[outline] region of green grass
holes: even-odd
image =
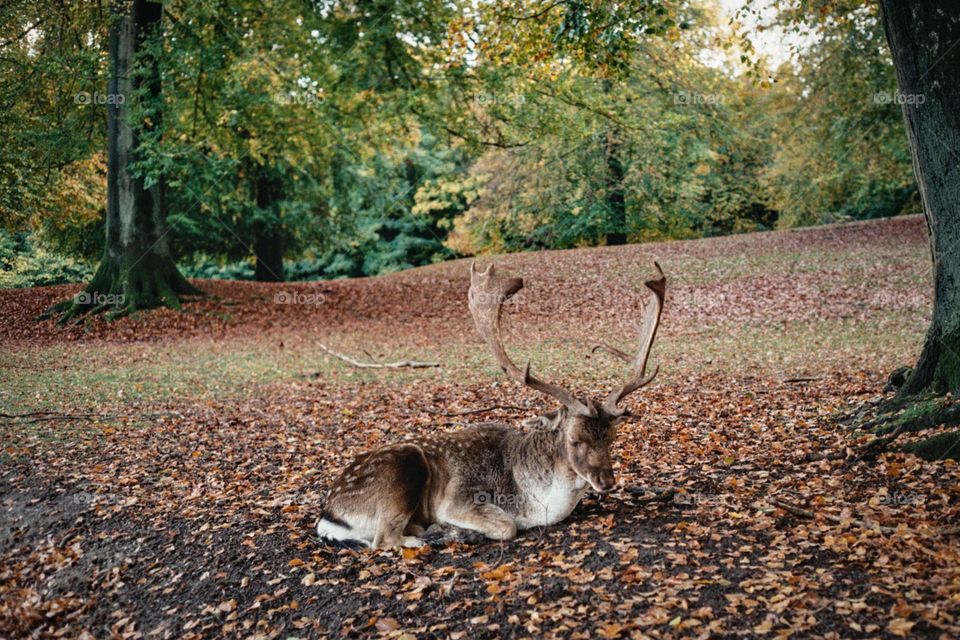
[[[480,342],[473,340],[437,345],[431,353],[409,349],[385,354],[388,359],[413,358],[439,361],[442,369],[404,370],[359,370],[329,356],[305,336],[289,335],[258,342],[245,339],[218,341],[194,340],[170,343],[89,345],[75,344],[0,350],[0,366],[15,373],[4,386],[2,401],[8,412],[70,409],[234,398],[257,393],[259,388],[279,382],[306,383],[308,373],[319,372],[321,381],[351,383],[376,380],[402,385],[414,379],[448,383],[464,380],[500,379],[502,374]],[[753,328],[746,326],[716,327],[697,333],[661,336],[651,362],[661,364],[660,384],[694,373],[762,373],[778,377],[825,372],[842,362],[862,361],[865,367],[883,369],[912,361],[926,325],[924,319],[905,311],[864,320],[834,319]],[[602,354],[589,355],[589,342],[566,327],[559,327],[557,338],[510,349],[519,365],[530,359],[534,374],[553,380],[564,380],[580,389],[608,385],[626,375],[622,364]],[[357,356],[364,337],[354,335],[330,342]],[[599,337],[628,346],[608,335]]]
[[[236,339],[221,341],[190,340],[185,342],[152,344],[62,345],[40,348],[0,349],[0,367],[18,372],[7,383],[0,398],[8,413],[47,410],[63,411],[86,406],[110,407],[133,403],[159,403],[173,401],[239,397],[253,392],[259,387],[282,381],[307,381],[306,373],[320,372],[322,376],[351,381],[371,380],[387,375],[401,383],[412,376],[437,375],[431,372],[398,371],[387,373],[353,368],[330,357],[316,346],[292,336],[285,336],[282,341],[289,346],[279,347],[280,339],[264,342]],[[397,354],[397,358],[412,357],[416,354]]]

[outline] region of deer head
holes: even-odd
[[[616,426],[627,414],[618,404],[627,396],[650,383],[658,373],[659,367],[647,376],[646,370],[649,354],[658,329],[665,293],[666,279],[659,265],[655,263],[659,278],[644,283],[654,293],[652,302],[646,305],[641,323],[640,342],[636,355],[632,355],[607,345],[600,347],[630,364],[630,376],[627,382],[599,402],[593,399],[582,399],[565,389],[538,379],[531,374],[529,361],[522,370],[507,355],[501,336],[501,316],[503,303],[523,287],[523,280],[500,273],[492,264],[482,271],[471,265],[471,286],[468,294],[469,308],[478,330],[501,368],[509,378],[556,399],[562,406],[558,409],[538,417],[526,423],[562,431],[565,460],[574,472],[599,492],[609,492],[615,485],[610,452],[616,433]]]

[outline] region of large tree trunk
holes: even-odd
[[[50,310],[48,314],[63,313],[61,320],[65,321],[79,314],[111,309],[114,315],[160,306],[179,308],[179,295],[200,293],[179,273],[169,251],[163,181],[159,180],[148,188],[143,178],[134,175],[131,166],[138,158],[139,136],[129,119],[129,104],[139,90],[145,90],[152,105],[160,106],[161,96],[159,61],[152,55],[140,55],[146,43],[160,34],[163,3],[135,0],[113,3],[115,18],[111,27],[109,44],[111,68],[108,89],[108,153],[106,245],[102,260],[92,280],[82,293]],[[155,108],[148,128],[160,127],[160,108]]]
[[[909,395],[927,390],[941,393],[960,390],[960,214],[960,44],[960,16],[953,2],[945,0],[927,0],[923,2],[905,2],[898,0],[881,0],[884,25],[898,80],[902,107],[913,158],[913,167],[921,196],[928,230],[933,264],[934,292],[933,316],[918,363],[902,390]]]

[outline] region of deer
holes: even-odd
[[[634,355],[603,344],[607,351],[630,364],[630,378],[603,399],[581,398],[564,388],[533,377],[529,361],[520,369],[507,354],[501,335],[502,306],[523,287],[523,280],[506,274],[492,264],[482,271],[473,263],[470,269],[469,310],[480,335],[506,377],[559,402],[558,408],[523,422],[526,430],[499,423],[480,424],[453,431],[415,437],[356,456],[331,486],[315,530],[322,541],[334,546],[381,549],[424,546],[424,534],[448,527],[472,532],[481,539],[504,541],[513,539],[520,530],[553,525],[568,517],[590,488],[603,495],[616,487],[611,451],[619,423],[630,413],[619,406],[623,399],[651,383],[659,372],[659,366],[647,375],[648,358],[660,323],[667,280],[656,262],[657,278],[644,283],[653,295],[641,316],[639,348]]]

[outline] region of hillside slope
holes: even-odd
[[[922,218],[912,217],[699,240],[480,257],[478,263],[493,261],[523,277],[527,284],[515,306],[514,322],[526,324],[537,340],[559,329],[623,334],[631,330],[644,293],[642,281],[652,273],[652,261],[658,260],[669,277],[665,333],[680,336],[728,326],[776,327],[792,321],[867,318],[881,321],[884,314],[897,318],[928,313],[930,291],[926,238]],[[265,284],[245,282],[194,281],[211,296],[186,305],[183,314],[161,309],[110,324],[97,317],[83,326],[63,327],[33,320],[45,307],[80,290],[78,286],[43,287],[30,290],[0,290],[0,335],[7,341],[157,341],[201,337],[216,338],[287,331],[357,332],[389,339],[399,325],[418,344],[460,339],[471,332],[465,305],[469,260],[459,260],[375,278],[305,283]]]

